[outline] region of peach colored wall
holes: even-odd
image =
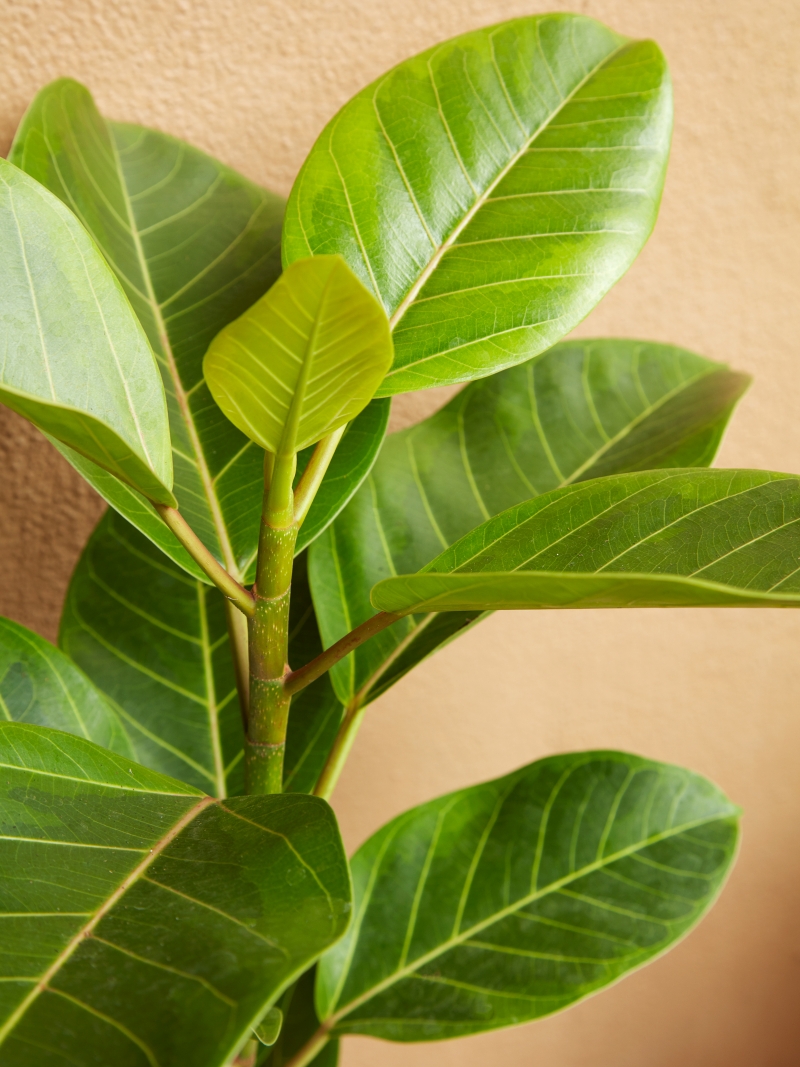
[[[572,0],[391,0],[11,0],[0,0],[0,150],[4,151],[25,105],[42,83],[65,73],[85,81],[112,117],[154,125],[191,140],[283,194],[323,123],[352,93],[387,67],[442,38],[515,15],[565,7],[596,16],[627,35],[656,37],[673,65],[677,115],[672,163],[657,231],[638,263],[578,332],[672,340],[751,372],[756,379],[724,443],[719,464],[800,470],[800,439],[797,299],[800,267],[800,7],[795,0]],[[355,1038],[345,1044],[344,1067],[463,1067],[500,1063],[518,1067],[795,1067],[800,1061],[800,835],[800,716],[797,663],[800,613],[759,611],[498,614],[420,668],[373,706],[334,800],[350,846],[411,804],[558,750],[613,746],[688,765],[714,778],[745,808],[744,841],[738,866],[717,908],[691,937],[664,960],[566,1013],[521,1029],[437,1046],[396,1046]],[[69,572],[101,506],[35,433],[4,410],[0,415],[0,609],[52,637]],[[431,398],[419,395],[398,405],[401,420],[417,417]]]

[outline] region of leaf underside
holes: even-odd
[[[44,430],[160,502],[174,504],[168,422],[163,389],[148,342],[115,277],[72,213],[35,181],[7,161],[0,159],[0,239],[4,255],[0,310],[0,330],[5,338],[0,378],[0,400]]]
[[[711,462],[733,408],[750,379],[680,348],[648,342],[609,339],[563,342],[530,362],[468,386],[444,408],[418,425],[387,438],[372,473],[344,511],[311,549],[311,573],[316,607],[325,644],[330,645],[373,614],[369,590],[384,579],[421,570],[446,547],[495,514],[534,496],[574,482],[636,469],[704,466]],[[471,624],[478,612],[450,612],[405,618],[366,643],[331,672],[341,700],[373,699],[432,651]]]
[[[386,395],[482,377],[543,352],[577,324],[630,266],[652,230],[660,201],[670,141],[672,117],[671,87],[664,59],[654,42],[630,42],[590,19],[571,15],[547,15],[518,19],[455,38],[400,64],[353,98],[324,129],[297,178],[287,206],[282,254],[286,265],[309,255],[340,253],[383,303],[394,330],[395,362],[377,395]]]
[[[317,1009],[336,1034],[360,1033],[397,1041],[426,1041],[466,1035],[525,1022],[562,1009],[654,958],[687,932],[713,902],[733,861],[737,838],[737,810],[713,784],[687,770],[616,752],[588,752],[547,758],[500,779],[444,796],[397,817],[370,838],[353,857],[354,919],[346,937],[324,957],[318,968]]]
[[[332,811],[317,798],[294,796],[241,797],[219,802],[69,734],[8,722],[0,725],[0,853],[0,922],[4,931],[3,979],[0,983],[0,1042],[3,1067],[28,1067],[33,1062],[96,1067],[99,1063],[127,1067],[224,1067],[273,999],[344,931],[349,905],[348,871]]]
[[[423,573],[385,580],[373,589],[373,604],[390,611],[467,609],[472,608],[710,606],[800,607],[800,479],[796,476],[749,470],[683,470],[619,475],[553,491],[507,511],[472,531],[430,564]]]

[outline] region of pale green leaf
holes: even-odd
[[[800,607],[800,477],[751,470],[675,470],[613,476],[558,490],[514,507],[470,532],[416,575],[399,576],[379,583],[372,592],[373,605],[389,612],[532,608],[712,606]]]
[[[604,339],[563,342],[534,360],[468,386],[443,409],[416,426],[387,438],[369,479],[311,552],[311,570],[316,606],[326,646],[333,643],[373,614],[369,591],[379,580],[420,570],[449,545],[492,516],[541,492],[599,476],[640,469],[707,465],[712,460],[732,410],[750,379],[681,348],[648,342]],[[334,669],[333,678],[341,699],[371,700],[422,659],[476,620],[477,612],[452,612],[409,617],[374,637]]]
[[[0,719],[50,727],[82,737],[129,758],[134,755],[130,739],[118,715],[89,679],[69,658],[43,638],[11,620],[0,617]]]
[[[3,979],[0,983],[0,1054],[4,1067],[51,1063],[73,1067],[168,1067],[224,1067],[283,989],[346,929],[350,904],[349,872],[334,817],[326,803],[314,797],[278,795],[231,798],[223,803],[69,734],[34,726],[0,723],[0,926],[3,930]]]
[[[377,395],[386,395],[486,376],[543,352],[580,321],[630,266],[652,230],[659,206],[670,143],[672,116],[671,86],[665,60],[653,41],[629,41],[593,20],[577,15],[553,14],[517,19],[457,37],[400,64],[356,95],[326,126],[297,178],[287,206],[283,252],[286,265],[308,255],[339,253],[382,302],[393,326],[395,361]]]
[[[283,1016],[282,1011],[278,1008],[272,1006],[258,1024],[254,1027],[253,1032],[261,1045],[268,1046],[273,1046],[279,1036],[283,1022]]]
[[[318,968],[317,1010],[334,1034],[359,1033],[399,1041],[425,1041],[465,1035],[530,1021],[564,1008],[655,958],[681,938],[713,903],[732,864],[737,840],[737,808],[710,782],[691,771],[617,752],[586,752],[545,758],[502,778],[446,795],[398,816],[369,839],[353,857],[354,917],[346,938],[324,956]]]
[[[317,442],[357,416],[373,396],[393,357],[389,327],[381,306],[355,276],[340,256],[321,256],[294,263],[261,300],[217,335],[204,358],[204,375],[215,400],[234,425],[265,450],[289,455]]]
[[[120,286],[90,238],[72,214],[40,184],[5,160],[0,159],[0,241],[4,257],[0,301],[0,328],[3,357],[0,363],[0,400],[45,431],[155,501],[174,505],[169,429],[164,392],[149,343]]]

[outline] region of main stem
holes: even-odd
[[[265,468],[265,498],[260,531],[256,583],[254,589],[255,610],[249,621],[249,704],[245,742],[245,784],[247,794],[282,793],[285,743],[291,697],[285,690],[283,682],[287,672],[290,594],[294,552],[298,528],[291,513],[291,496],[286,506],[276,510],[274,488],[282,488],[281,496],[286,495],[279,460],[274,471]],[[291,494],[291,476],[287,482]]]

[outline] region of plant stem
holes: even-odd
[[[285,692],[291,696],[300,691],[327,671],[340,660],[373,636],[400,619],[401,615],[384,612],[379,612],[341,639],[303,667],[288,674],[284,682]]]
[[[255,1067],[257,1062],[258,1048],[259,1043],[255,1040],[250,1040],[232,1062],[231,1067]]]
[[[329,1041],[329,1031],[327,1026],[322,1025],[314,1034],[304,1046],[289,1060],[284,1065],[284,1067],[307,1067],[320,1052]]]
[[[347,427],[347,423],[326,437],[318,443],[300,480],[294,493],[294,518],[298,525],[302,524],[320,486],[335,451]]]
[[[255,609],[249,623],[249,707],[245,740],[245,780],[247,794],[282,793],[285,741],[291,697],[284,689],[283,680],[287,673],[289,607],[294,550],[298,526],[291,521],[293,457],[287,462],[278,454],[273,470],[268,469],[271,457],[265,462],[265,489],[259,541],[256,583],[254,587]],[[289,524],[281,524],[288,516]]]
[[[228,600],[247,616],[252,616],[255,604],[253,597],[246,589],[227,572],[200,540],[177,509],[165,505],[153,504],[166,524],[190,555]]]
[[[366,706],[357,695],[347,706],[343,720],[313,792],[313,794],[329,801],[344,765],[348,757],[365,712]]]

